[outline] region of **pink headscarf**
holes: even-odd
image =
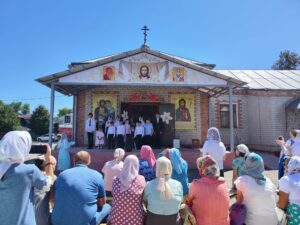
[[[118,177],[121,183],[120,193],[127,191],[130,187],[134,179],[138,176],[139,168],[139,162],[138,158],[134,155],[130,155],[125,158],[122,171],[120,175]]]
[[[149,166],[154,167],[155,163],[156,163],[156,159],[152,149],[151,147],[147,145],[143,145],[141,148],[140,153],[140,158],[147,161],[149,165]]]

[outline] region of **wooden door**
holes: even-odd
[[[159,107],[159,112],[161,115],[165,112],[170,112],[171,117],[173,117],[173,119],[167,124],[164,123],[163,132],[162,139],[161,137],[161,142],[162,146],[168,147],[172,147],[173,145],[173,140],[175,137],[175,105],[173,104],[160,104]]]

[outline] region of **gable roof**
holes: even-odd
[[[228,76],[222,74],[216,71],[209,69],[215,66],[212,64],[207,64],[188,59],[186,59],[176,56],[168,54],[153,50],[147,47],[143,47],[134,50],[125,52],[118,54],[104,57],[97,59],[80,62],[76,63],[72,63],[69,65],[69,69],[64,71],[53,74],[36,79],[39,82],[49,87],[50,87],[52,82],[57,82],[59,78],[73,74],[79,72],[115,61],[135,55],[141,53],[146,53],[169,61],[191,69],[198,71],[217,78],[224,80],[236,86],[240,86],[245,84],[245,82],[235,78]]]

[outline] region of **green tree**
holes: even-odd
[[[65,107],[61,109],[59,109],[58,116],[59,117],[61,117],[72,113],[72,109],[70,109]]]
[[[30,105],[28,103],[24,103],[26,104],[23,104],[22,109],[21,111],[23,115],[29,114],[30,112]]]
[[[10,103],[10,105],[16,113],[20,113],[20,112],[22,109],[22,102],[14,102]]]
[[[37,135],[41,135],[47,133],[49,128],[49,118],[50,116],[48,110],[43,105],[39,105],[33,112],[30,121],[30,128],[33,133]]]
[[[18,117],[18,115],[10,105],[7,105],[1,104],[0,109],[0,136],[2,136],[6,133],[10,131],[19,129],[20,127],[20,121]]]
[[[280,52],[279,58],[274,64],[272,67],[272,69],[279,70],[296,70],[300,65],[300,57],[297,53],[288,51],[289,50],[285,50],[285,51]]]

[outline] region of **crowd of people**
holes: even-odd
[[[223,173],[223,161],[227,154],[218,129],[213,127],[208,130],[207,139],[196,162],[199,176],[190,183],[188,179],[188,163],[182,157],[179,149],[173,148],[168,148],[156,155],[150,145],[142,145],[139,150],[139,157],[132,154],[125,156],[124,148],[116,148],[113,154],[114,159],[105,163],[101,171],[103,175],[96,171],[88,168],[91,161],[91,155],[85,151],[79,151],[75,156],[75,166],[61,171],[57,177],[54,173],[57,160],[51,156],[51,149],[47,144],[47,152],[43,158],[43,163],[38,166],[24,163],[29,153],[31,145],[31,137],[29,133],[24,131],[13,131],[6,134],[0,142],[0,225],[64,225],[68,224],[77,225],[95,225],[105,221],[110,225],[151,225],[158,224],[171,225],[188,224],[180,210],[184,207],[195,220],[188,223],[199,225],[229,225],[231,220],[230,195]],[[279,166],[283,166],[283,170],[278,172],[283,176],[279,179],[279,196],[275,185],[264,175],[264,163],[262,157],[258,154],[250,151],[246,145],[241,144],[236,147],[236,157],[233,161],[233,183],[236,190],[236,205],[242,206],[239,217],[244,217],[242,223],[249,225],[278,225],[277,210],[282,209],[287,211],[289,224],[299,224],[300,218],[300,131],[292,130],[290,139],[285,142],[282,136],[276,141],[282,150]],[[107,196],[113,201],[107,203]],[[283,154],[285,158],[281,163]]]
[[[159,148],[161,147],[161,139],[163,131],[163,123],[159,113],[155,113],[155,118],[146,118],[145,121],[141,115],[136,122],[132,119],[124,119],[121,117],[117,117],[116,119],[112,119],[112,117],[109,117],[101,123],[93,118],[93,114],[89,112],[89,117],[86,121],[85,125],[85,129],[87,133],[88,141],[88,149],[92,149],[94,145],[100,149],[106,145],[108,149],[123,148],[129,152],[135,149],[140,149],[142,145],[148,145],[152,147]],[[95,144],[94,141],[94,136],[95,138]]]

